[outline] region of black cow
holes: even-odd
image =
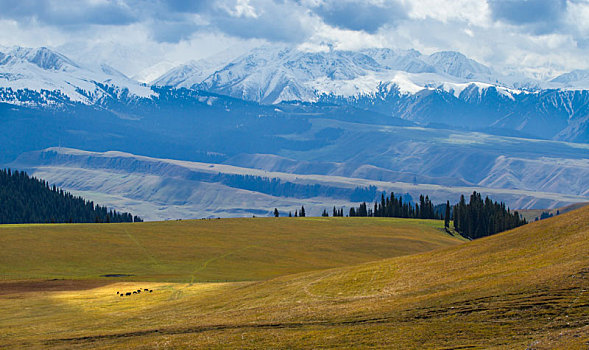
[[[132,293],[131,292],[127,292],[126,295],[126,296],[130,296]]]

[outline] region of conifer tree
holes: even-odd
[[[520,226],[527,223],[525,219],[521,219],[517,211],[512,212],[502,203],[493,202],[487,196],[483,202],[481,195],[475,191],[471,196],[468,205],[465,201],[464,196],[461,196],[460,202],[454,207],[454,225],[456,230],[462,235],[473,239],[494,234],[500,232]]]
[[[444,218],[444,225],[447,230],[449,228],[450,216],[450,206],[449,201],[447,201],[446,206]]]

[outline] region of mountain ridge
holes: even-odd
[[[48,97],[46,92],[57,92],[57,95],[67,96],[70,101],[83,103],[89,105],[98,103],[108,93],[103,85],[107,86],[120,94],[126,91],[131,95],[138,97],[148,97],[153,96],[153,90],[127,77],[113,67],[103,64],[93,67],[84,67],[58,52],[45,47],[33,48],[14,47],[12,48],[3,48],[2,56],[0,56],[0,88],[6,94],[10,94],[12,98],[3,98],[2,102],[15,103],[21,102],[26,103],[32,101],[23,101],[18,99],[19,91],[26,93],[27,91],[39,93]],[[37,103],[40,105],[52,103],[48,100]]]
[[[181,109],[189,95],[216,94],[262,105],[279,106],[289,102],[310,103],[311,108],[321,109],[326,104],[360,109],[390,118],[403,119],[424,126],[447,128],[462,128],[502,134],[516,133],[534,138],[560,140],[584,143],[589,141],[589,90],[564,89],[562,84],[585,79],[582,71],[550,81],[541,89],[518,89],[520,83],[514,77],[506,78],[495,74],[494,70],[457,52],[447,51],[426,55],[414,50],[370,49],[354,51],[307,52],[287,45],[260,46],[233,60],[221,55],[213,60],[200,60],[172,69],[151,86],[134,81],[112,67],[104,64],[93,67],[85,67],[50,49],[0,48],[0,102],[46,108],[70,108],[72,104],[80,103],[99,109],[108,109],[121,116],[134,118],[137,110],[144,110],[163,103]],[[182,89],[192,90],[192,94],[185,94]],[[165,100],[159,97],[159,93],[166,94]]]

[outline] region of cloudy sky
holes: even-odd
[[[215,55],[236,55],[252,47],[269,43],[283,43],[295,45],[308,50],[318,50],[330,46],[340,49],[355,49],[367,47],[413,48],[427,54],[442,50],[455,50],[504,72],[519,71],[540,77],[550,76],[575,69],[589,69],[589,0],[286,0],[0,0],[0,46],[46,46],[54,48],[79,61],[103,61],[131,76],[144,77],[188,61]]]

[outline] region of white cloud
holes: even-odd
[[[409,16],[415,19],[431,19],[447,23],[451,21],[462,21],[469,24],[481,26],[488,26],[490,23],[490,13],[488,5],[485,0],[423,0],[415,2],[411,2],[411,10]]]
[[[256,13],[256,9],[251,5],[249,0],[237,0],[233,7],[227,5],[226,3],[220,6],[225,9],[231,16],[237,17],[241,17],[258,18],[258,14]]]

